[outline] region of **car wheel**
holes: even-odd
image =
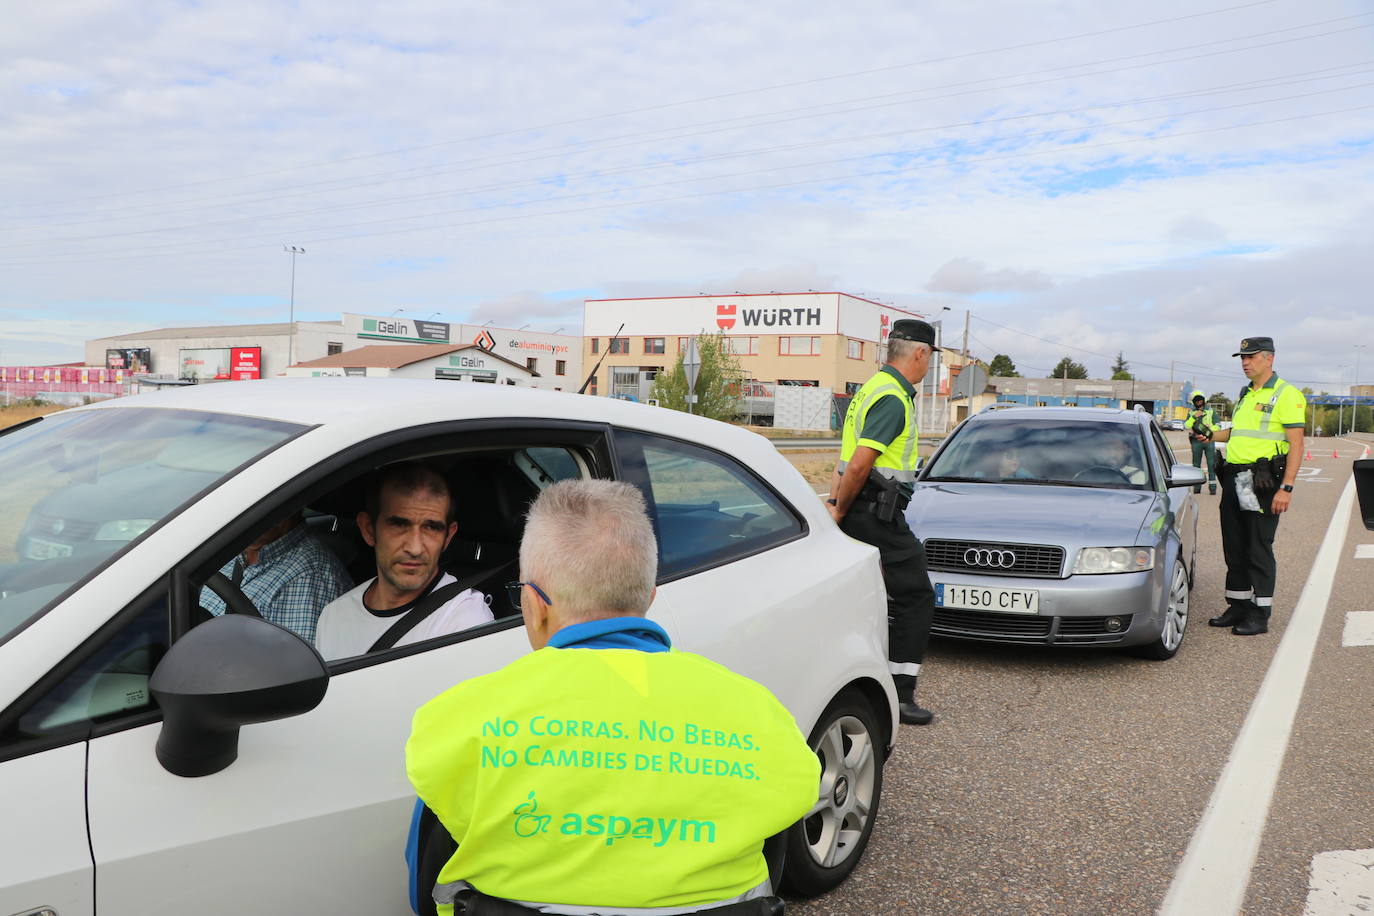
[[[1189,614],[1190,584],[1188,575],[1180,559],[1176,560],[1172,571],[1164,622],[1159,638],[1155,642],[1136,648],[1134,653],[1141,657],[1157,660],[1167,660],[1175,655],[1184,637]]]
[[[845,879],[858,863],[870,837],[881,794],[883,772],[881,734],[872,706],[859,695],[844,693],[831,703],[808,739],[822,765],[819,799],[810,811],[789,830],[783,880],[784,888],[797,895],[810,897],[829,891]]]

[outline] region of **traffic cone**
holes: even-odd
[[[1306,451],[1304,459],[1306,461],[1311,461],[1312,459],[1310,448],[1309,447]]]
[[[1337,459],[1339,457],[1336,449],[1334,448],[1333,447],[1332,457],[1333,459]]]

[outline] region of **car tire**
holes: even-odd
[[[860,861],[871,834],[878,809],[883,779],[883,734],[871,704],[859,694],[846,692],[837,697],[821,716],[808,741],[821,760],[822,774],[817,805],[788,830],[782,886],[792,894],[808,898],[827,892],[842,882]]]
[[[1148,644],[1134,648],[1133,653],[1140,657],[1155,660],[1168,660],[1176,654],[1183,640],[1188,620],[1191,585],[1188,573],[1180,559],[1176,558],[1170,576],[1164,624],[1158,639]]]

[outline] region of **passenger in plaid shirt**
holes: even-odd
[[[298,515],[294,515],[265,532],[239,555],[230,560],[220,571],[241,589],[266,620],[290,629],[313,644],[319,615],[325,605],[353,587],[353,582],[338,557],[311,534]],[[200,594],[200,605],[216,617],[226,611],[225,602],[205,587]]]

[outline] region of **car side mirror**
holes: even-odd
[[[1206,483],[1206,474],[1200,469],[1191,465],[1179,464],[1173,464],[1166,479],[1166,487],[1171,488],[1177,488],[1195,486],[1199,486]]]
[[[329,678],[327,666],[317,651],[293,632],[259,618],[229,614],[201,623],[172,645],[153,673],[148,686],[165,717],[155,748],[160,765],[175,775],[187,777],[211,775],[229,766],[237,757],[239,730],[243,725],[290,717],[312,710],[324,698]]]
[[[1374,459],[1356,459],[1354,463],[1354,472],[1362,520],[1367,530],[1374,530]]]

